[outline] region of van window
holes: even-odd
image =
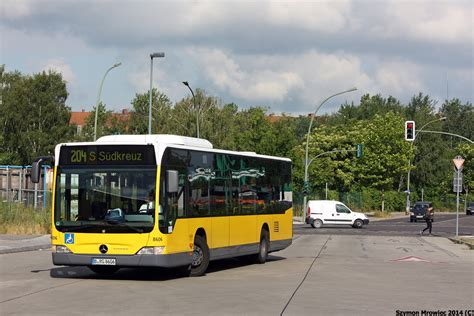
[[[351,213],[351,212],[348,208],[343,205],[339,204],[336,204],[336,212],[339,213]]]

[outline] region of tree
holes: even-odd
[[[468,138],[472,140],[474,139],[474,108],[472,104],[468,102],[462,105],[459,99],[452,99],[452,100],[444,102],[441,108],[440,113],[447,118],[443,127],[443,131],[460,135]],[[444,138],[447,139],[450,144],[452,149],[457,143],[463,142],[461,139],[448,136]]]
[[[171,130],[171,125],[170,121],[171,117],[171,108],[172,104],[169,98],[165,94],[160,92],[156,89],[152,89],[152,134],[169,133]],[[134,99],[131,101],[133,109],[131,112],[129,124],[128,128],[128,132],[132,134],[148,134],[149,106],[149,92],[141,94],[136,94]]]
[[[48,154],[53,154],[55,145],[72,137],[73,130],[69,123],[71,113],[69,107],[65,103],[68,95],[65,82],[60,74],[52,71],[38,73],[31,76],[26,76],[17,71],[11,73],[5,72],[3,65],[0,70],[0,83],[2,91],[2,104],[0,112],[0,122],[3,134],[1,146],[3,154],[4,163],[29,165],[35,157]]]
[[[407,173],[408,163],[408,158],[413,156],[413,152],[410,145],[404,140],[402,127],[404,119],[400,114],[390,112],[382,116],[377,114],[370,120],[357,121],[351,124],[336,126],[321,126],[315,129],[311,134],[309,145],[309,160],[320,154],[331,151],[340,150],[346,152],[333,153],[314,159],[309,168],[309,175],[313,188],[323,187],[326,182],[331,187],[340,191],[348,191],[352,189],[360,189],[365,187],[389,190],[397,190],[400,176]],[[303,161],[305,149],[305,143],[295,148],[292,156],[295,166],[293,175],[297,183],[302,183],[303,171],[299,168],[304,168]],[[363,159],[356,159],[354,151],[357,144],[364,144],[364,154]]]
[[[379,94],[372,96],[366,94],[361,97],[360,105],[348,104],[343,104],[337,113],[331,119],[332,124],[343,124],[351,121],[372,119],[376,115],[384,115],[389,112],[399,113],[403,113],[403,107],[397,99],[391,96],[384,98]]]
[[[97,139],[102,136],[110,134],[108,131],[110,122],[112,116],[112,112],[106,110],[106,107],[101,101],[98,105],[98,107],[94,106],[92,110],[85,120],[85,124],[81,134],[76,137],[77,140],[82,141],[94,141],[95,118],[96,108],[97,110],[97,133],[96,137]]]

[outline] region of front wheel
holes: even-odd
[[[355,221],[353,225],[353,227],[358,228],[362,228],[363,226],[363,221],[359,219],[355,220]]]
[[[200,276],[204,275],[208,267],[210,259],[209,249],[206,241],[202,236],[197,235],[195,237],[193,255],[192,261],[191,265],[190,276]]]

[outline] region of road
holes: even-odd
[[[294,235],[293,245],[284,250],[272,254],[265,265],[251,264],[240,258],[213,262],[206,276],[195,278],[182,278],[174,270],[148,269],[123,269],[111,277],[99,277],[84,267],[56,267],[52,265],[50,251],[33,251],[0,255],[0,315],[7,315],[197,315],[396,315],[396,311],[449,310],[465,311],[473,307],[474,261],[474,251],[441,237],[352,235],[315,233]]]
[[[355,229],[350,226],[324,226],[320,229],[315,229],[308,225],[294,224],[294,234],[330,234],[368,236],[366,235],[377,236],[417,236],[422,229],[426,227],[426,223],[422,220],[415,223],[410,223],[408,216],[401,218],[373,221],[361,229]],[[439,237],[447,237],[454,236],[456,231],[456,214],[436,214],[433,225],[432,234]],[[459,235],[470,236],[474,236],[474,215],[459,215]]]

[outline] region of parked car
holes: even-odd
[[[433,207],[432,203],[427,201],[418,201],[420,202],[415,202],[414,206],[411,208],[410,215],[410,222],[417,222],[417,220],[423,220],[428,209]]]
[[[360,228],[370,223],[368,217],[364,214],[351,211],[346,205],[339,201],[321,200],[310,200],[308,203],[308,211],[306,221],[306,223],[311,225],[314,228],[320,228],[324,225],[350,225],[356,228]]]
[[[474,202],[469,202],[466,209],[466,215],[473,215],[474,213]]]

